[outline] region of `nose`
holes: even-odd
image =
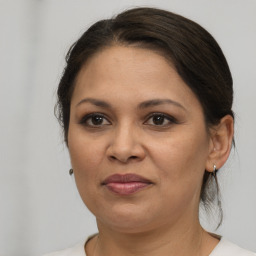
[[[118,161],[122,163],[134,162],[140,161],[144,159],[146,154],[142,143],[141,138],[135,128],[129,127],[131,126],[127,126],[125,127],[120,127],[115,130],[111,139],[111,141],[107,150],[107,157],[112,161]]]

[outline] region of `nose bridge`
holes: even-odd
[[[121,123],[115,128],[112,139],[109,152],[110,157],[113,158],[117,159],[123,162],[125,162],[129,160],[127,159],[142,158],[143,156],[143,151],[144,151],[141,143],[139,134],[137,127],[130,122],[126,121],[126,122]]]
[[[131,123],[125,122],[116,127],[114,135],[113,142],[114,147],[120,151],[128,151],[132,150],[133,147],[136,142],[136,131]]]

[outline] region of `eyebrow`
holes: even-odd
[[[111,105],[108,103],[104,101],[96,99],[90,98],[85,98],[81,100],[76,106],[77,107],[83,103],[89,102],[90,103],[96,106],[104,108],[111,108]]]
[[[187,110],[186,109],[183,105],[178,102],[174,101],[170,99],[151,99],[153,100],[148,100],[141,103],[138,106],[139,109],[143,109],[148,108],[153,106],[157,106],[165,104],[171,104],[183,109],[183,110]],[[108,103],[102,100],[100,100],[92,98],[85,98],[81,100],[76,106],[77,107],[82,104],[87,102],[99,107],[112,109],[110,108],[112,108],[111,104]]]
[[[138,108],[142,109],[150,107],[155,106],[166,104],[171,104],[183,109],[186,110],[186,108],[184,106],[177,102],[169,99],[154,99],[150,100],[143,102],[139,104]]]

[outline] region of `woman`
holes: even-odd
[[[58,88],[58,117],[64,129],[64,138],[70,153],[72,168],[69,173],[74,175],[79,192],[85,204],[96,217],[99,233],[88,239],[85,243],[51,255],[97,256],[132,255],[176,255],[224,256],[229,255],[255,255],[236,246],[216,235],[208,233],[200,225],[198,214],[200,201],[206,206],[214,202],[218,195],[217,170],[221,168],[227,160],[232,146],[234,117],[232,110],[233,92],[231,74],[224,55],[216,42],[209,33],[197,24],[181,16],[162,10],[151,8],[136,8],[124,12],[112,19],[100,21],[91,26],[72,47],[67,55],[67,64]]]

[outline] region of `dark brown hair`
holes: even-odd
[[[172,64],[180,76],[184,81],[192,90],[200,102],[203,108],[206,125],[208,128],[219,123],[220,119],[226,115],[230,115],[234,118],[232,110],[233,94],[233,86],[232,77],[226,60],[219,46],[215,40],[206,30],[196,23],[179,15],[164,10],[153,8],[136,8],[125,11],[111,19],[98,21],[87,30],[71,47],[66,57],[66,66],[58,87],[58,101],[56,107],[56,114],[59,121],[63,128],[65,141],[68,145],[68,135],[70,112],[70,103],[75,84],[76,78],[82,66],[96,53],[106,47],[114,45],[120,45],[138,47],[150,49],[159,53],[166,57]],[[201,200],[206,207],[218,197],[218,188],[217,177],[206,171],[202,183],[201,196]],[[216,183],[215,198],[210,189],[215,179]]]

